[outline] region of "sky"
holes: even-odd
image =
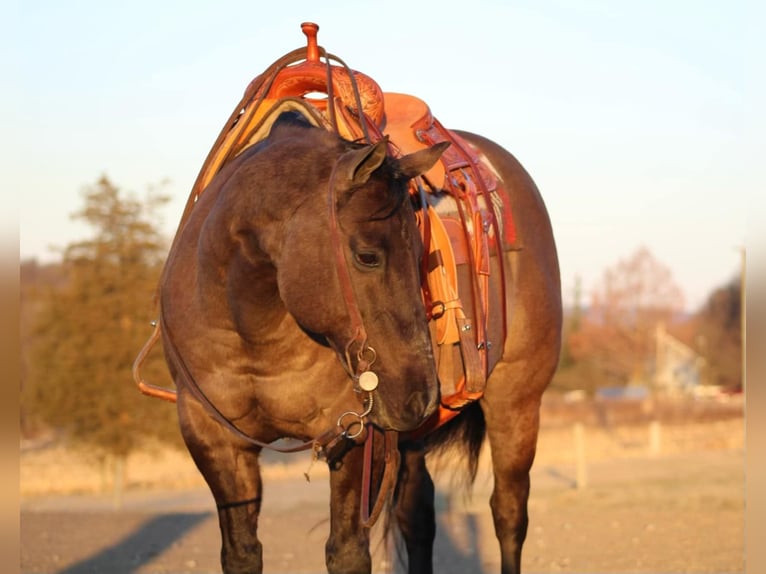
[[[763,103],[765,98],[760,30],[766,11],[757,2],[580,0],[364,1],[218,2],[139,0],[129,2],[28,0],[12,2],[5,10],[0,91],[4,192],[17,212],[2,216],[4,230],[18,228],[19,257],[54,261],[60,248],[91,233],[69,217],[82,206],[82,189],[106,175],[119,187],[140,195],[163,182],[172,200],[163,213],[163,229],[172,237],[194,179],[217,134],[249,82],[284,53],[306,44],[299,23],[310,20],[319,24],[319,44],[380,84],[384,91],[407,92],[424,99],[444,126],[483,134],[511,151],[533,176],[547,204],[558,248],[565,301],[571,302],[578,277],[585,296],[602,284],[604,271],[645,245],[670,270],[685,296],[687,311],[697,310],[712,291],[740,273],[740,249],[758,239],[747,222],[766,212]]]

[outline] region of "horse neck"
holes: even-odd
[[[276,277],[276,270],[269,255],[263,249],[263,244],[269,242],[264,238],[273,234],[273,219],[258,213],[258,206],[251,201],[239,201],[234,197],[220,199],[209,213],[201,229],[197,252],[198,293],[202,305],[208,307],[208,315],[214,322],[218,318],[239,332],[246,339],[260,340],[262,333],[272,333],[283,322],[287,312],[279,296]]]

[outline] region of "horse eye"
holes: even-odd
[[[368,267],[378,267],[380,264],[380,260],[377,254],[372,252],[360,252],[355,254],[355,258],[358,263],[363,266]]]

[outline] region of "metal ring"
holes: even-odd
[[[367,360],[368,369],[376,361],[377,357],[377,353],[373,347],[369,346],[366,346],[360,350],[357,354],[357,358],[360,362],[362,360]],[[364,354],[369,351],[371,353],[371,357],[369,360],[365,359]]]
[[[358,413],[351,411],[347,411],[340,415],[337,421],[337,426],[338,426],[344,429],[344,432],[347,438],[354,439],[360,436],[364,430],[364,424],[363,419]],[[352,434],[348,432],[348,429],[356,423],[352,423],[349,427],[344,427],[342,423],[343,419],[348,415],[354,415],[358,420],[359,427],[359,431]]]
[[[432,301],[431,316],[432,319],[438,319],[442,317],[445,313],[447,308],[445,302],[438,300]],[[438,312],[436,311],[437,307],[442,308]]]

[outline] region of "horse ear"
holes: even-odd
[[[385,139],[374,144],[350,151],[342,155],[338,162],[336,169],[336,175],[339,179],[338,182],[344,182],[347,188],[355,187],[363,184],[367,182],[373,172],[380,167],[386,158],[388,141]]]
[[[439,159],[443,153],[450,144],[450,142],[444,141],[427,148],[402,157],[396,160],[401,174],[408,179],[412,178],[427,172]]]

